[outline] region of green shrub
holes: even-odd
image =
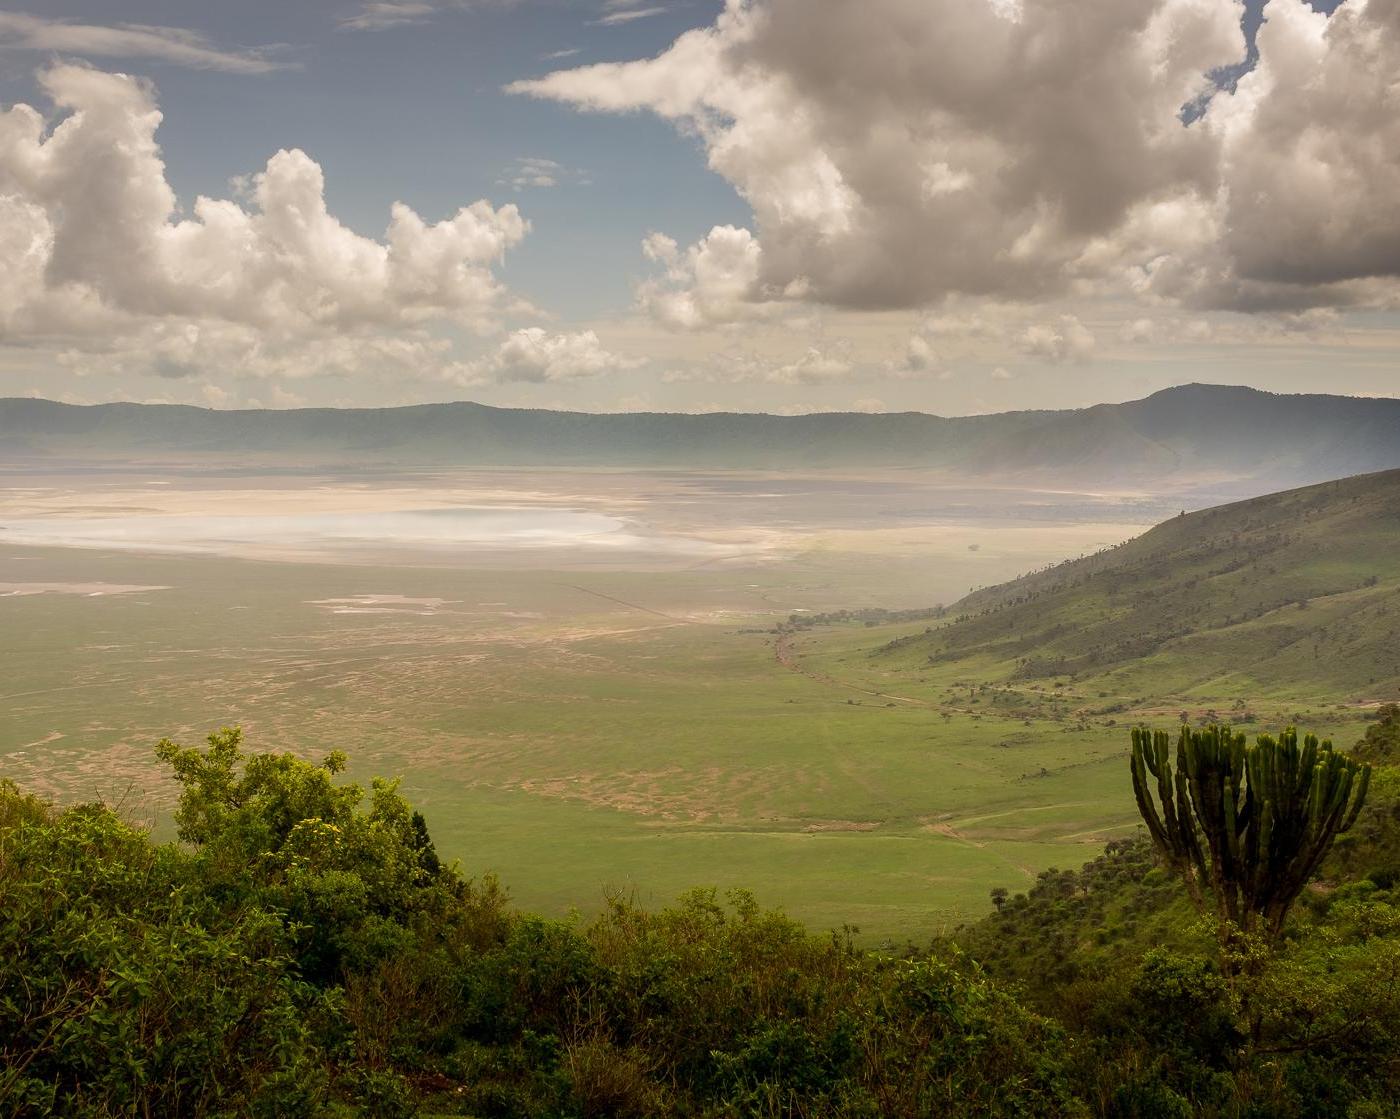
[[[0,789],[0,991],[0,1111],[9,1114],[200,1114],[222,1109],[292,1116],[313,1114],[323,1095],[324,1077],[305,1019],[318,994],[295,977],[280,916],[255,907],[221,909],[205,896],[187,858],[172,848],[156,846],[100,805],[40,813],[9,789]]]
[[[340,782],[337,755],[316,766],[288,755],[244,756],[237,732],[219,732],[204,751],[161,746],[184,788],[178,817],[184,845],[158,844],[99,805],[59,811],[0,781],[0,1115],[409,1117],[425,1109],[486,1119],[794,1116],[803,1119],[970,1119],[983,1116],[1249,1119],[1396,1115],[1400,1096],[1400,915],[1384,872],[1346,876],[1346,865],[1376,865],[1364,844],[1334,855],[1332,882],[1317,890],[1283,939],[1221,974],[1210,930],[1194,924],[1178,882],[1160,871],[1141,837],[1116,841],[1080,871],[1050,870],[953,943],[895,957],[858,950],[847,935],[816,936],[742,892],[693,891],[655,912],[617,898],[596,919],[561,922],[513,912],[495,880],[466,881],[437,858],[425,824],[388,781],[361,788]],[[1377,836],[1386,837],[1389,772],[1381,771]]]

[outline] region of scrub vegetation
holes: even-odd
[[[1116,840],[1081,872],[1044,872],[1027,892],[992,891],[995,914],[952,935],[896,951],[865,951],[841,933],[815,935],[741,891],[693,890],[659,911],[616,896],[598,917],[551,920],[517,910],[495,878],[471,879],[439,857],[426,821],[388,780],[365,789],[342,778],[345,756],[334,752],[319,762],[245,751],[239,730],[223,729],[199,749],[163,741],[156,750],[180,787],[177,842],[157,843],[101,803],[58,809],[5,783],[0,799],[0,1106],[11,1115],[889,1116],[1384,1116],[1400,1101],[1400,770],[1380,767],[1374,790],[1305,898],[1269,938],[1196,918],[1171,862],[1159,863],[1144,836]],[[1386,710],[1373,740],[1400,734],[1400,711]]]

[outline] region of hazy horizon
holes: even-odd
[[[465,396],[450,399],[381,405],[364,404],[326,405],[275,403],[250,407],[205,403],[175,404],[210,411],[309,411],[324,410],[347,411],[391,410],[441,405],[473,405],[504,410],[569,411],[598,415],[630,415],[640,411],[666,415],[763,415],[783,418],[807,415],[845,413],[855,415],[914,413],[948,419],[967,418],[1023,411],[1074,411],[1106,404],[1132,403],[1178,389],[1204,388],[1248,389],[1276,396],[1324,396],[1369,400],[1397,399],[1400,393],[1360,392],[1350,393],[1321,388],[1295,391],[1261,389],[1251,385],[1217,382],[1181,381],[1152,391],[1148,395],[1099,400],[1079,406],[1060,408],[1013,408],[963,412],[930,412],[923,409],[845,409],[816,407],[812,410],[763,411],[737,408],[714,411],[697,411],[657,409],[555,408],[542,405],[500,405]],[[175,402],[138,400],[126,398],[78,403],[34,393],[0,399],[35,400],[86,407],[104,404],[160,405]]]

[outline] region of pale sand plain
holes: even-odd
[[[807,553],[920,558],[958,568],[944,595],[963,586],[963,570],[985,575],[981,582],[1014,576],[1027,566],[1095,550],[1131,536],[1164,513],[1166,505],[1141,493],[1083,493],[962,485],[917,473],[862,476],[589,472],[461,472],[376,476],[226,475],[48,475],[0,488],[0,544],[252,558],[265,560],[463,566],[604,567],[645,570],[779,563]]]

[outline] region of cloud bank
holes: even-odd
[[[478,201],[433,224],[397,202],[382,239],[365,238],[327,211],[321,167],[301,150],[280,150],[246,184],[246,201],[199,197],[188,214],[180,213],[155,137],[161,118],[152,86],[137,79],[74,65],[56,65],[41,73],[41,86],[63,117],[50,130],[39,110],[21,103],[0,115],[0,342],[68,345],[75,369],[130,365],[146,354],[167,375],[217,362],[223,371],[273,375],[333,371],[391,359],[440,361],[448,343],[424,333],[429,324],[448,323],[481,333],[496,329],[500,315],[518,305],[492,271],[529,228],[515,206]]]
[[[738,188],[753,210],[754,230],[719,227],[686,250],[656,234],[646,244],[662,275],[642,288],[641,301],[667,326],[697,328],[752,318],[765,308],[801,299],[851,309],[916,309],[956,294],[1032,302],[1069,295],[1131,292],[1145,301],[1247,311],[1397,304],[1400,246],[1400,85],[1382,79],[1400,72],[1400,5],[1394,0],[1350,0],[1329,18],[1299,0],[1272,0],[1258,38],[1259,62],[1231,91],[1215,91],[1203,116],[1187,125],[1181,111],[1214,91],[1208,73],[1245,57],[1241,4],[1228,0],[730,0],[714,25],[686,33],[655,59],[565,69],[507,89],[597,112],[651,111],[702,140],[710,167]],[[1084,342],[1062,332],[1062,342],[1036,335],[1025,346],[1075,360]]]

